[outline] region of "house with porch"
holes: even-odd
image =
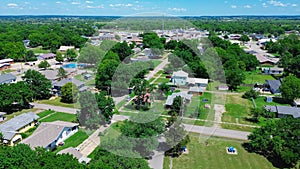
[[[266,87],[270,90],[272,94],[281,94],[280,90],[281,82],[280,80],[266,80]]]
[[[12,146],[21,141],[22,139],[21,133],[23,133],[34,127],[37,124],[39,116],[32,112],[28,112],[30,113],[24,113],[11,119],[0,125],[0,131],[3,135],[3,143],[8,145],[11,146]]]
[[[267,68],[262,68],[262,72],[263,74],[272,75],[282,75],[284,71],[284,68],[280,68],[276,67],[270,68],[271,67]]]
[[[32,135],[22,141],[21,143],[29,145],[32,149],[36,148],[37,147],[42,147],[46,149],[47,150],[52,150],[56,149],[56,147],[62,144],[68,138],[74,134],[78,131],[78,125],[80,124],[61,121],[56,121],[52,122],[42,122]]]
[[[188,73],[185,72],[181,70],[179,71],[173,72],[172,77],[172,78],[171,82],[176,85],[180,86],[184,86],[187,85]]]
[[[0,75],[0,84],[6,84],[4,83],[8,84],[16,82],[17,77],[10,73],[6,73],[8,74],[4,74]]]

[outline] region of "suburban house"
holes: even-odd
[[[193,94],[195,96],[202,96],[205,91],[205,88],[201,87],[190,87],[188,93],[189,94]]]
[[[171,83],[180,86],[193,86],[206,88],[208,84],[208,79],[196,78],[192,78],[188,77],[188,73],[184,72],[185,71],[179,70],[181,71],[173,72],[172,76]]]
[[[63,144],[64,141],[78,131],[78,125],[77,123],[73,123],[61,121],[55,121],[53,122],[45,122],[41,123],[31,136],[30,136],[22,141],[23,144],[27,144],[28,145],[33,149],[37,147],[42,147],[46,149],[47,150],[53,150],[59,145]]]
[[[12,119],[11,119],[0,125],[0,131],[3,135],[3,140],[4,144],[6,144],[12,146],[22,140],[22,137],[20,133],[23,133],[34,127],[37,123],[38,118],[39,118],[35,113],[31,112],[27,113],[25,113],[15,117]]]
[[[283,118],[292,116],[294,118],[299,118],[300,116],[300,108],[287,106],[264,106],[265,110],[276,113],[279,118]]]
[[[3,70],[7,69],[11,67],[11,63],[12,65],[14,63],[13,59],[4,59],[0,60],[0,71]]]
[[[267,65],[275,65],[279,62],[279,58],[271,57],[264,55],[256,53],[257,54],[254,54],[259,62],[260,64]]]
[[[222,84],[218,86],[218,90],[222,91],[226,91],[230,89],[229,88],[228,85],[224,84]]]
[[[174,72],[173,71],[172,78],[172,83],[176,85],[183,86],[185,86],[187,83],[188,75],[189,74],[181,70],[180,71]]]
[[[12,75],[14,74],[9,73],[8,74],[4,74],[0,75],[0,84],[6,84],[4,83],[8,84],[16,82],[16,78],[17,80],[16,76]]]
[[[280,80],[266,80],[266,84],[267,88],[272,92],[270,93],[277,94],[281,94],[280,90],[281,82]]]
[[[262,72],[263,74],[274,75],[282,75],[284,71],[284,68],[280,68],[274,67],[272,68],[262,68]]]
[[[155,59],[159,58],[159,55],[152,50],[153,49],[145,48],[143,52],[144,52],[145,56],[146,56],[150,59]]]
[[[54,70],[44,70],[39,72],[44,75],[45,75],[46,78],[51,81],[55,81],[60,79],[61,78],[57,76],[58,74],[58,70],[56,69]],[[66,71],[67,77],[70,77],[76,74],[76,69],[66,68],[68,69],[63,69]]]
[[[75,84],[80,92],[87,90],[87,88],[84,84],[83,82],[73,78],[65,78],[57,82],[53,82],[52,85],[54,94],[60,95],[61,88],[66,84],[68,83],[72,83]]]
[[[86,157],[81,153],[80,153],[78,149],[71,147],[64,149],[58,152],[57,154],[67,154],[71,155],[75,158],[79,160],[78,161],[81,163],[83,163],[83,162],[87,164],[89,163],[91,159],[87,157]]]
[[[73,46],[60,46],[60,48],[58,50],[61,52],[65,52],[70,49],[75,49],[75,47]]]
[[[300,107],[300,97],[299,99],[295,99],[293,102],[293,105],[296,107]]]
[[[168,108],[173,105],[173,100],[178,96],[182,97],[183,98],[185,103],[190,103],[191,100],[193,96],[193,94],[188,94],[188,92],[181,92],[177,93],[173,93],[172,95],[168,96],[167,101],[166,99],[165,107]]]
[[[43,54],[38,57],[39,60],[45,60],[52,59],[56,57],[56,54],[50,53],[46,54]]]

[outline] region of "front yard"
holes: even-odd
[[[61,121],[72,122],[77,122],[77,115],[75,114],[71,114],[59,112],[57,112],[52,114],[51,114],[48,116],[41,119],[40,122],[48,122],[59,121],[57,120]]]
[[[75,105],[77,109],[79,105],[79,103],[76,103],[72,104],[60,102],[61,97],[60,99],[60,97],[57,97],[52,99],[46,100],[41,100],[36,102],[42,104],[47,104],[51,105],[64,107],[71,108],[75,108]]]
[[[77,148],[76,147],[79,145],[85,140],[88,138],[88,134],[84,131],[80,129],[78,129],[80,130],[73,135],[64,141],[66,143],[62,146],[58,146],[56,150],[54,150],[54,153],[60,152],[58,151],[71,147]]]
[[[242,146],[242,141],[227,139],[223,138],[211,137],[207,139],[208,145],[206,146],[203,142],[199,142],[200,139],[198,134],[190,134],[191,142],[186,146],[189,152],[188,154],[184,154],[177,158],[173,158],[172,165],[173,169],[188,169],[192,168],[207,169],[234,169],[232,168],[241,169],[250,169],[254,168],[265,169],[270,169],[274,168],[270,162],[264,157],[254,153],[250,153],[245,150]],[[238,155],[228,155],[225,148],[230,146],[237,148]],[[164,159],[164,169],[169,169],[170,159],[167,155]]]

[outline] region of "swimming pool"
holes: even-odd
[[[61,66],[64,68],[76,68],[77,67],[77,63],[70,63],[65,65]],[[80,63],[79,62],[78,67],[83,67],[86,65],[82,63]]]

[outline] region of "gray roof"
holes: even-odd
[[[188,77],[188,73],[184,72],[185,71],[179,70],[181,71],[173,72],[172,77]]]
[[[18,130],[32,122],[38,119],[40,117],[38,116],[32,112],[28,112],[30,113],[24,113],[18,116],[11,119],[0,125],[0,132],[2,132],[4,136],[4,139],[9,140],[16,134],[17,130]]]
[[[58,137],[65,127],[71,127],[78,126],[78,124],[77,123],[73,123],[60,121],[57,121],[53,122],[44,122],[39,125],[39,126],[32,135],[22,141],[22,143],[27,144],[32,148],[39,147],[46,147],[58,138]]]
[[[73,78],[65,78],[57,82],[53,83],[53,86],[61,87],[68,83],[71,83],[69,82],[73,83],[78,87],[82,86],[83,84],[84,86],[84,82],[78,80]]]
[[[205,88],[201,87],[190,87],[189,90],[189,92],[204,92],[205,90]]]
[[[10,83],[11,81],[15,81],[16,80],[16,76],[12,75],[14,74],[9,73],[8,74],[4,74],[0,75],[0,84],[6,83]]]
[[[270,90],[275,91],[275,92],[278,91],[279,93],[279,89],[281,85],[281,84],[280,80],[266,80],[266,83],[270,86]]]
[[[190,99],[194,96],[191,94],[186,93],[188,92],[181,92],[177,93],[173,93],[172,95],[168,96],[167,100],[165,104],[166,105],[172,105],[173,104],[173,100],[178,96],[180,96],[186,99],[187,100],[192,100]]]
[[[84,162],[89,163],[91,159],[84,156],[83,155],[83,154],[79,152],[79,151],[72,147],[71,147],[64,149],[58,152],[57,154],[69,154],[73,156],[74,158],[78,159],[78,160],[80,163],[84,161]]]
[[[265,109],[272,112],[278,113],[280,115],[290,115],[294,117],[295,118],[299,118],[300,116],[300,108],[287,106],[265,106]]]
[[[41,74],[45,75],[46,78],[53,81],[54,80],[59,79],[58,75],[57,77],[58,72],[57,68],[56,70],[48,70],[40,71]],[[77,70],[71,68],[71,69],[69,68],[67,69],[63,69],[66,71],[67,75],[71,74],[73,72]]]

